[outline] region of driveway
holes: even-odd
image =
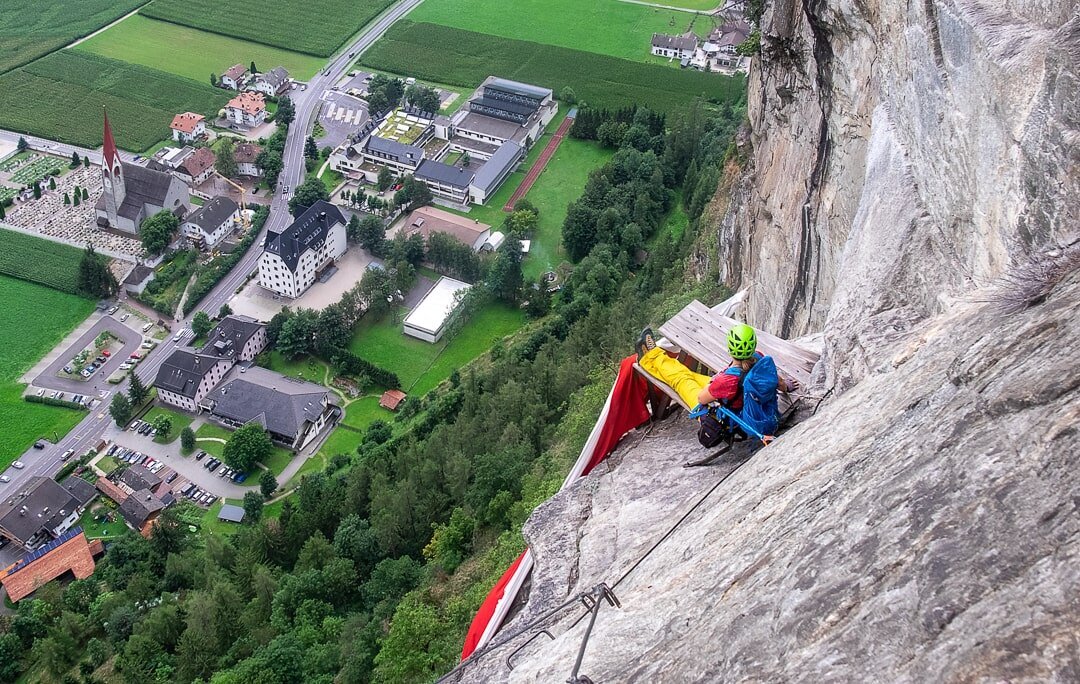
[[[97,394],[98,390],[111,387],[104,381],[133,353],[138,350],[143,339],[141,333],[129,327],[111,316],[104,316],[99,319],[73,343],[62,349],[42,372],[35,377],[32,384],[36,387],[88,395]],[[87,381],[82,381],[60,377],[56,374],[80,351],[95,340],[103,331],[109,331],[124,342],[122,349],[116,352]],[[55,349],[50,355],[55,354]]]

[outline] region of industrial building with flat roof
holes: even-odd
[[[461,299],[471,286],[466,283],[445,276],[440,278],[413,310],[404,318],[403,329],[405,334],[434,344],[439,341],[452,321]]]

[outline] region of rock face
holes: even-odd
[[[526,623],[600,581],[612,585],[622,607],[602,606],[580,670],[595,682],[870,681],[1076,681],[1080,674],[1080,512],[1077,428],[1080,423],[1080,317],[1080,269],[1074,252],[1030,298],[1031,290],[1007,283],[978,293],[987,302],[961,302],[917,328],[893,350],[889,368],[822,406],[763,452],[708,468],[683,469],[679,464],[701,452],[686,416],[677,415],[644,438],[633,433],[607,464],[536,510],[525,531],[536,558],[532,592],[524,609],[496,639],[499,644],[471,660],[450,679],[465,682],[566,682],[587,623],[578,604],[523,632]],[[506,658],[543,627],[552,633],[529,642],[506,667]],[[1017,302],[1040,302],[1017,312]]]
[[[748,320],[787,337],[825,330],[827,383],[843,389],[877,369],[877,341],[905,335],[918,321],[941,311],[950,298],[982,285],[1036,253],[1077,241],[1080,221],[1080,12],[1074,0],[1019,0],[1007,3],[972,0],[945,0],[837,2],[778,0],[768,3],[763,25],[763,55],[754,65],[749,85],[752,161],[745,184],[719,228],[721,281],[750,290]]]

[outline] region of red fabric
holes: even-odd
[[[596,447],[581,476],[586,475],[615,449],[621,439],[626,433],[647,421],[650,417],[646,402],[648,390],[647,382],[635,372],[633,366],[638,361],[634,354],[622,360],[611,398],[609,412]]]
[[[475,616],[468,631],[464,642],[461,659],[465,660],[476,648],[494,612],[496,606],[503,595],[506,587],[524,557],[524,551],[502,576],[486,597]]]
[[[730,401],[736,397],[738,386],[739,376],[735,375],[731,375],[724,372],[713,377],[708,387],[709,393],[718,401],[727,401],[731,402],[728,407],[737,413],[742,407],[742,402],[741,397],[736,401]]]

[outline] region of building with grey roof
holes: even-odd
[[[148,489],[139,489],[126,498],[119,508],[121,515],[129,527],[139,532],[145,536],[149,536],[149,528],[166,506],[164,502],[155,495]]]
[[[212,418],[226,426],[235,428],[250,422],[256,422],[267,430],[272,440],[290,449],[299,450],[308,444],[340,415],[340,410],[333,402],[332,394],[325,387],[285,376],[259,367],[252,367],[243,375],[235,374],[210,394],[205,403]]]
[[[181,229],[195,247],[205,249],[211,249],[234,231],[240,220],[240,208],[238,204],[228,197],[218,196],[211,199],[202,206],[190,213],[182,224]]]
[[[460,204],[467,203],[469,194],[469,188],[474,176],[474,171],[430,160],[424,160],[416,170],[413,177],[425,183],[435,196]]]
[[[26,550],[32,550],[60,536],[74,525],[84,511],[86,503],[67,489],[50,478],[42,477],[33,477],[21,488],[13,492],[8,492],[6,497],[0,504],[0,535]]]
[[[161,364],[153,385],[158,389],[158,399],[164,403],[191,412],[196,412],[200,403],[235,363],[231,358],[223,358],[199,352],[177,349]]]
[[[251,76],[246,83],[246,89],[258,91],[269,97],[276,96],[288,90],[291,85],[291,81],[288,71],[283,67],[279,66],[268,71]]]
[[[203,349],[221,358],[230,358],[237,362],[252,361],[267,345],[266,326],[253,318],[236,314],[224,317],[210,333]]]
[[[698,45],[697,37],[691,34],[683,35],[670,35],[657,33],[652,35],[652,54],[658,56],[679,59],[692,57]]]
[[[217,519],[235,523],[241,523],[246,513],[243,507],[232,504],[224,504],[220,510]]]
[[[121,474],[119,480],[135,491],[146,489],[153,489],[159,485],[162,481],[160,477],[143,466],[139,465],[132,465],[124,470]]]
[[[98,493],[95,487],[90,483],[78,476],[70,476],[60,484],[64,489],[68,491],[75,500],[78,506],[83,508],[96,497]]]
[[[412,173],[420,164],[424,158],[423,148],[380,137],[375,135],[370,135],[361,147],[364,158],[374,164],[390,166],[398,175]]]
[[[110,192],[120,195],[115,215],[110,216],[107,197],[110,187],[99,197],[95,205],[96,220],[99,226],[112,228],[135,236],[143,220],[157,213],[167,210],[182,218],[186,215],[188,208],[187,201],[188,189],[182,180],[171,174],[122,161],[122,186],[114,183]]]
[[[526,148],[538,139],[547,125],[554,117],[558,108],[550,89],[493,76],[489,76],[473,94],[465,107],[458,111],[453,117],[453,135],[499,146],[505,142],[511,140]]]
[[[297,298],[312,285],[321,271],[344,253],[346,249],[345,225],[346,221],[339,208],[332,204],[320,200],[310,207],[281,232],[268,231],[259,263],[259,285],[279,295],[291,298]]]
[[[525,150],[519,145],[512,141],[507,141],[477,170],[470,184],[469,191],[470,200],[474,203],[481,204],[486,202],[517,167],[525,157]]]

